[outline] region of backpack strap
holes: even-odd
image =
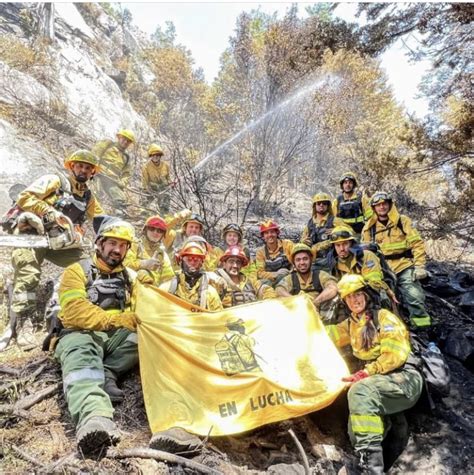
[[[79,263],[83,271],[86,278],[87,278],[86,283],[86,289],[91,286],[93,282],[95,277],[93,274],[93,263],[91,258],[88,258],[84,259],[80,259]]]
[[[323,290],[320,280],[320,270],[316,269],[314,269],[312,275],[312,282],[314,290],[315,290],[319,293],[321,293]]]
[[[289,274],[291,275],[292,283],[291,295],[296,295],[300,292],[301,288],[299,280],[296,271],[293,271]]]
[[[403,234],[405,236],[406,236],[406,232],[404,230],[402,221],[402,217],[400,214],[399,220],[397,222],[397,226]]]
[[[203,308],[206,308],[207,298],[207,292],[209,284],[208,276],[205,272],[201,278],[200,289],[200,301],[199,305]]]

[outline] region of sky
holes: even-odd
[[[133,22],[139,29],[149,34],[153,33],[158,25],[165,29],[165,21],[172,21],[176,29],[177,42],[187,47],[192,53],[196,67],[202,67],[207,81],[211,83],[218,73],[220,56],[228,46],[229,37],[233,36],[237,17],[244,11],[248,12],[257,8],[266,13],[277,12],[280,19],[292,3],[288,2],[186,2],[178,0],[174,2],[157,2],[149,3],[137,2],[121,3],[122,7],[131,10]],[[405,55],[406,47],[399,40],[380,58],[382,67],[386,70],[390,84],[399,103],[405,106],[408,112],[413,113],[420,118],[424,117],[428,111],[427,99],[416,97],[418,93],[417,87],[428,66],[427,62],[410,63]],[[357,7],[357,3],[341,3],[335,11],[336,15],[347,21],[358,21],[354,15]],[[306,17],[305,7],[316,2],[297,2],[299,6],[299,13],[302,18]],[[413,38],[405,40],[409,47]]]

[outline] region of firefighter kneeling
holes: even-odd
[[[338,346],[351,345],[354,356],[365,363],[364,368],[351,375],[342,379],[351,384],[348,394],[348,400],[350,413],[348,428],[351,441],[360,458],[360,467],[364,473],[381,474],[385,471],[382,444],[386,430],[385,422],[388,416],[397,414],[403,418],[402,412],[414,406],[421,394],[423,386],[423,378],[417,368],[417,362],[411,351],[409,333],[401,319],[388,310],[376,308],[370,295],[372,291],[361,275],[349,274],[343,276],[338,285],[339,293],[351,312],[351,317],[328,331]]]
[[[138,355],[136,330],[138,318],[134,311],[137,284],[134,272],[122,266],[122,262],[134,238],[133,227],[116,218],[102,217],[102,221],[97,232],[96,253],[92,259],[85,259],[68,267],[64,272],[60,286],[59,295],[61,309],[59,317],[64,327],[59,334],[59,342],[55,351],[55,356],[62,366],[63,388],[70,414],[77,427],[77,442],[79,450],[84,454],[98,452],[119,441],[118,429],[112,419],[114,411],[111,402],[123,400],[123,393],[117,386],[116,379],[138,363]]]

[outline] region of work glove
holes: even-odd
[[[60,226],[63,227],[67,225],[68,223],[66,218],[63,213],[53,208],[51,208],[45,215],[43,220],[47,223],[56,223]]]
[[[109,324],[110,328],[125,328],[131,331],[135,332],[137,328],[137,324],[141,323],[141,322],[136,313],[128,311],[130,312],[124,312],[110,316]]]
[[[290,274],[290,270],[286,269],[287,268],[282,268],[275,272],[275,276],[278,277],[285,277]]]
[[[191,216],[192,215],[192,211],[188,209],[183,209],[183,210],[178,213],[177,212],[177,217],[181,219],[185,219]]]
[[[368,372],[364,370],[360,370],[355,373],[343,378],[342,377],[342,381],[347,382],[354,383],[359,381],[369,376]]]
[[[414,280],[423,280],[427,278],[428,277],[428,273],[425,268],[424,266],[415,266],[414,271]]]
[[[159,260],[152,258],[148,258],[150,259],[142,259],[139,264],[141,269],[147,270],[154,271],[158,270],[161,266],[161,262]]]
[[[20,233],[32,228],[40,235],[44,235],[44,228],[43,223],[40,217],[39,217],[33,213],[29,212],[24,212],[18,217],[17,224],[17,228]]]

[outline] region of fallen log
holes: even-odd
[[[36,404],[47,398],[50,395],[57,391],[60,386],[60,382],[52,385],[33,395],[28,396],[18,401],[14,404],[4,404],[0,405],[0,413],[15,415],[22,417],[26,415],[25,411],[29,409]]]
[[[177,464],[194,470],[198,473],[213,475],[223,475],[223,473],[219,471],[180,456],[166,452],[147,448],[136,448],[132,449],[126,449],[119,451],[115,449],[109,449],[106,456],[108,458],[118,459],[129,458],[146,458]]]

